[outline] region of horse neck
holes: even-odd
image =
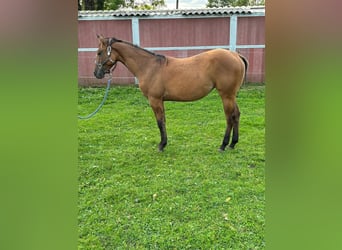
[[[114,43],[112,47],[115,49],[120,56],[119,61],[121,62],[127,67],[129,71],[139,78],[144,71],[143,69],[147,67],[148,68],[152,66],[154,56],[143,50],[144,49],[137,48],[132,45],[121,42],[116,42],[118,43]]]

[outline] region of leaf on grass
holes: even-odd
[[[157,197],[157,193],[153,194],[152,198],[153,200],[154,201],[155,201]]]
[[[231,197],[227,197],[225,200],[225,202],[227,202],[228,203],[231,199]]]

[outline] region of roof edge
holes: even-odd
[[[149,10],[129,10],[125,9],[113,10],[91,11],[88,10],[84,11],[78,11],[78,17],[82,19],[83,17],[87,18],[94,17],[94,18],[99,17],[137,17],[160,16],[173,16],[182,15],[186,16],[201,15],[205,16],[216,15],[227,15],[238,14],[242,15],[259,14],[265,13],[265,6],[243,6],[241,7],[232,7],[210,8],[202,8],[180,9],[171,9]]]

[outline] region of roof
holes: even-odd
[[[132,17],[146,17],[179,16],[192,16],[229,15],[234,15],[232,14],[241,15],[248,15],[256,13],[260,14],[265,13],[265,9],[263,5],[258,7],[236,7],[214,8],[190,9],[172,9],[150,10],[119,10],[89,11],[78,11],[78,19],[101,18],[109,18]]]

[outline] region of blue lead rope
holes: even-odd
[[[103,99],[99,106],[97,107],[95,111],[90,114],[86,116],[78,116],[79,119],[88,119],[92,117],[101,109],[105,102],[107,98],[110,87],[110,85],[112,77],[111,77],[108,79],[106,91]]]

